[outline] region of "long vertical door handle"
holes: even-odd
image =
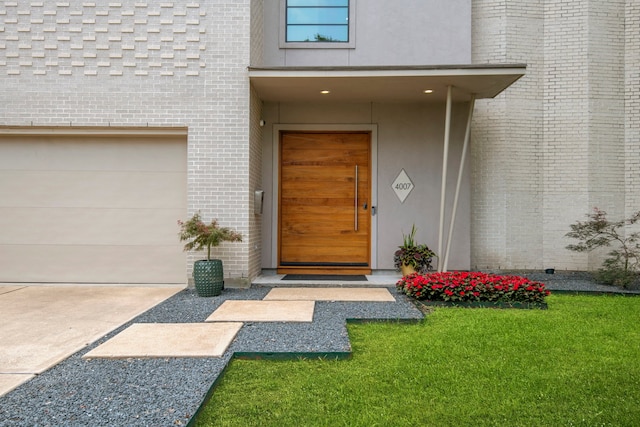
[[[358,231],[358,209],[359,205],[358,200],[358,165],[355,165],[355,187],[354,210],[355,214],[354,219],[354,227],[355,231]]]

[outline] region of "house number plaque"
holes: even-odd
[[[414,187],[413,183],[403,168],[392,184],[392,188],[396,194],[402,204],[405,200]]]

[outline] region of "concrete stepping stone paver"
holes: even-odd
[[[7,284],[0,287],[0,311],[2,319],[0,323],[0,396],[4,395],[21,383],[44,371],[145,311],[181,291],[185,286],[150,286],[46,285],[33,285]]]
[[[240,322],[226,322],[222,323],[142,323],[134,324],[103,344],[92,350],[82,357],[86,359],[97,358],[136,358],[189,357],[221,357],[242,326]]]
[[[231,321],[246,322],[312,322],[315,304],[315,301],[272,301],[240,300],[227,300],[205,320],[208,322]]]
[[[8,393],[14,389],[21,384],[29,380],[36,375],[30,374],[4,374],[0,373],[0,397]]]
[[[391,294],[386,288],[347,288],[329,287],[325,288],[305,287],[293,288],[295,287],[284,287],[280,288],[274,288],[265,296],[264,300],[287,300],[285,301],[298,300],[327,301],[347,301],[370,302],[395,302],[395,298]]]

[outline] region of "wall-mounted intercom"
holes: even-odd
[[[262,190],[256,190],[254,193],[254,213],[257,214],[261,214],[263,213],[264,191]]]

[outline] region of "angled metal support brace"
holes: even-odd
[[[452,87],[450,84],[447,88],[446,113],[445,118],[444,141],[443,153],[442,170],[440,210],[438,246],[438,271],[442,271],[444,260],[442,255],[443,251],[444,225],[444,218],[446,195],[446,182],[448,158],[448,154],[450,138],[451,116],[452,92]]]
[[[475,102],[476,95],[472,93],[470,101],[463,148],[461,156],[454,199],[453,209],[449,226],[449,230],[444,258],[442,268],[438,271],[447,271],[450,250],[458,204],[459,196],[466,157],[466,155],[470,139],[470,132]]]

